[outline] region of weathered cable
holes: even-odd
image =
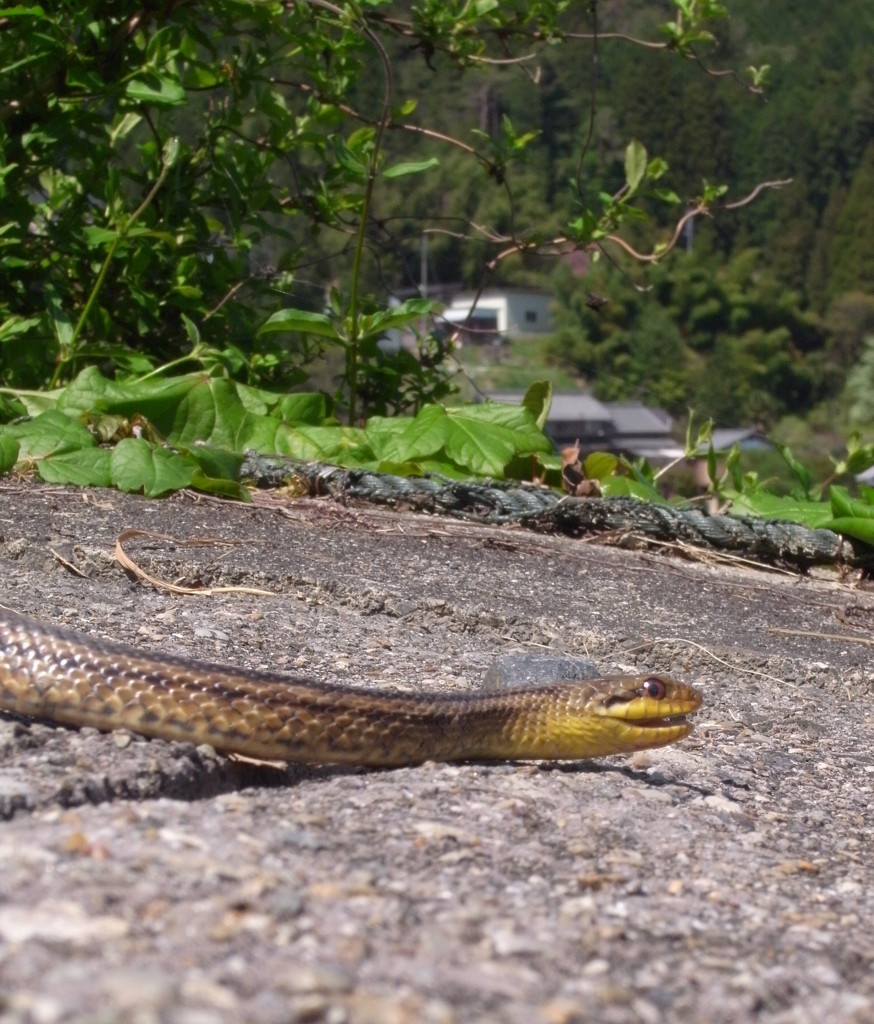
[[[788,565],[804,570],[816,564],[874,569],[874,548],[826,529],[812,529],[787,521],[709,514],[699,509],[680,508],[628,498],[567,498],[547,488],[510,482],[458,481],[436,476],[409,478],[360,469],[346,469],[328,464],[249,454],[243,468],[243,476],[262,487],[279,487],[292,479],[305,483],[309,495],[330,495],[338,500],[356,500],[452,516],[494,525],[517,523],[525,528],[569,534],[610,533],[615,543],[625,546],[647,542],[678,542],[777,565]]]

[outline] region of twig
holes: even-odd
[[[823,632],[798,629],[775,627],[769,627],[768,632],[776,634],[800,636],[842,642],[848,642],[859,643],[870,646],[874,646],[874,639],[854,635]]]

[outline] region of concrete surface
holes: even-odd
[[[706,694],[694,735],[680,745],[632,757],[572,764],[434,765],[392,771],[240,765],[204,749],[1,718],[0,731],[0,1021],[192,1024],[323,1022],[327,1024],[540,1024],[693,1022],[789,1024],[874,1021],[874,868],[872,864],[872,598],[856,576],[807,578],[437,519],[267,496],[251,508],[182,496],[157,502],[120,494],[7,483],[0,491],[0,602],[28,614],[147,648],[332,680],[408,688],[462,689],[477,686],[495,658],[519,650],[591,657],[603,671],[665,671],[694,681]],[[273,593],[179,594],[128,577],[112,556],[117,537],[127,528],[167,534],[125,541],[126,553],[152,577],[184,587],[247,587]]]

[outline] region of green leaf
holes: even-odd
[[[234,389],[242,405],[247,411],[262,415],[272,414],[282,400],[281,396],[250,386],[235,382]]]
[[[435,157],[426,160],[400,163],[387,168],[382,171],[383,178],[392,179],[411,174],[420,173],[439,166],[439,160]]]
[[[662,504],[667,504],[665,499],[656,488],[640,479],[614,475],[600,481],[602,494],[605,497],[633,497],[644,501]]]
[[[190,486],[202,492],[212,494],[232,500],[239,500],[245,502],[252,502],[252,497],[249,489],[236,481],[220,477],[216,478],[207,475],[196,469],[192,475]]]
[[[201,337],[199,328],[195,322],[182,312],[181,317],[188,339],[192,346],[196,348],[200,343]]]
[[[179,106],[185,103],[187,98],[185,90],[177,80],[166,77],[154,76],[151,83],[143,80],[135,79],[128,83],[126,91],[127,97],[134,102],[163,107]]]
[[[652,190],[652,195],[662,201],[672,204],[678,204],[682,201],[680,196],[674,191],[668,188],[656,188]]]
[[[48,282],[44,288],[47,310],[58,344],[62,350],[68,348],[73,338],[73,325],[70,317],[64,308],[61,296],[54,284]]]
[[[522,400],[522,405],[532,416],[539,430],[544,430],[551,406],[553,393],[552,384],[548,381],[534,381],[528,387]]]
[[[775,441],[774,440],[773,444],[803,489],[805,496],[811,497],[812,478],[807,468],[794,457],[790,449],[785,445]]]
[[[208,379],[201,374],[167,378],[157,378],[123,384],[107,380],[96,367],[88,367],[59,395],[57,409],[75,418],[93,411],[116,413],[126,417],[141,416],[148,420],[163,435],[168,434],[173,426],[180,402],[193,390],[208,385]]]
[[[346,172],[354,178],[361,180],[365,178],[367,173],[367,167],[351,149],[340,138],[334,137],[331,140],[338,162]]]
[[[711,487],[715,490],[719,485],[718,474],[718,464],[716,452],[711,441],[708,446],[706,459],[708,475]],[[687,451],[689,449],[687,444]]]
[[[19,443],[17,439],[11,436],[4,431],[0,431],[0,474],[4,474],[10,471],[14,466],[18,460],[19,450]]]
[[[832,485],[829,490],[830,506],[834,517],[867,518],[874,519],[874,506],[867,500],[867,495],[861,499],[852,497],[847,488],[837,485]]]
[[[45,19],[45,14],[44,9],[38,5],[25,6],[21,4],[14,7],[0,9],[0,17],[31,16]]]
[[[252,449],[267,453],[282,454],[306,460],[329,460],[357,450],[364,435],[358,429],[301,424],[294,426],[274,416],[251,411],[241,399],[238,384],[224,378],[207,379],[186,394],[176,410],[173,426],[167,435],[168,440],[177,444],[191,446],[197,443],[236,452]],[[289,408],[293,408],[293,396],[288,396]]]
[[[164,143],[162,150],[162,162],[165,168],[171,168],[177,163],[181,150],[181,139],[177,136],[170,136]]]
[[[659,157],[655,157],[648,162],[646,173],[647,178],[651,181],[655,181],[662,177],[668,171],[669,166],[663,158]]]
[[[156,497],[190,486],[195,472],[200,470],[195,460],[183,454],[141,439],[129,438],[121,441],[111,452],[110,468],[112,481],[120,490],[131,493],[142,493],[148,497]]]
[[[425,406],[413,420],[406,421],[400,429],[388,429],[385,424],[368,421],[367,432],[378,459],[400,463],[436,457],[441,452],[455,465],[478,475],[503,478],[505,466],[517,455],[552,451],[552,444],[537,427],[535,420],[526,408],[496,403],[485,403],[451,408],[435,405]]]
[[[321,393],[296,393],[284,397],[279,403],[276,410],[284,422],[295,424],[321,425],[327,417],[327,397]]]
[[[95,439],[85,427],[57,410],[49,410],[26,422],[8,425],[3,428],[4,435],[19,441],[19,461],[33,461],[53,456],[95,447]]]
[[[364,429],[368,441],[377,459],[399,465],[408,460],[402,459],[392,459],[386,453],[395,450],[397,442],[413,421],[412,417],[404,416],[386,417],[380,416],[371,416],[367,421]]]
[[[636,140],[632,140],[625,149],[625,172],[629,193],[633,194],[642,182],[646,173],[647,165],[647,152],[644,146]]]
[[[592,452],[583,460],[583,469],[587,478],[597,480],[602,483],[606,480],[615,475],[620,462],[619,457],[611,453],[601,452]]]
[[[92,248],[115,242],[120,238],[131,238],[152,234],[151,230],[146,227],[140,227],[134,226],[126,230],[104,228],[97,226],[85,226],[82,231],[88,245]]]
[[[240,452],[233,452],[204,445],[198,445],[182,450],[184,454],[197,462],[203,475],[209,478],[219,479],[233,482],[239,480],[241,467],[246,455]]]
[[[53,391],[35,392],[24,391],[16,393],[16,398],[25,408],[25,414],[34,417],[55,407],[59,395],[63,393],[61,388]]]
[[[475,450],[481,447],[485,455],[487,443],[493,443],[500,448],[509,443],[513,453],[553,453],[553,444],[537,426],[535,419],[528,410],[524,408],[489,402],[446,409],[446,413],[453,430],[449,437],[449,454],[470,444]],[[469,466],[476,472],[475,463],[480,456],[475,456],[473,460],[461,463]],[[455,430],[459,435],[456,443]]]
[[[732,500],[730,514],[738,516],[749,516],[796,522],[814,529],[822,527],[832,518],[832,510],[827,502],[806,501],[787,496],[781,496],[762,491],[755,491],[741,494],[728,494]]]
[[[854,538],[874,547],[874,518],[839,517],[826,521],[821,526],[836,533]]]
[[[39,326],[41,318],[37,317],[24,317],[17,315],[12,315],[0,325],[0,343],[6,342],[19,335],[26,333],[33,328]]]
[[[112,454],[110,450],[95,447],[52,456],[37,463],[37,470],[41,479],[47,483],[83,486],[109,487],[111,483],[110,463]]]
[[[294,428],[288,428],[288,432],[284,436],[282,453],[303,460],[313,460],[333,462],[347,466],[362,466],[373,462],[374,455],[365,432],[358,428],[334,426],[335,427],[302,425]]]
[[[28,415],[28,410],[22,401],[13,394],[4,395],[0,393],[0,423],[8,423],[11,421]]]
[[[118,141],[126,137],[143,119],[142,114],[135,112],[127,112],[113,126],[109,134],[109,142],[114,149]]]
[[[341,340],[333,320],[326,314],[293,309],[284,309],[272,314],[258,330],[258,336],[283,331],[293,331],[308,334],[313,334],[337,340]]]
[[[849,451],[846,459],[842,467],[843,472],[854,476],[863,473],[874,465],[874,444],[869,443],[865,445],[860,445],[853,450]]]
[[[403,327],[421,318],[437,311],[441,308],[441,304],[431,300],[419,298],[407,300],[393,308],[372,314],[368,319],[367,335],[375,335],[387,330]]]
[[[414,419],[406,418],[403,422],[403,430],[388,431],[384,422],[380,425],[379,434],[373,434],[369,420],[366,428],[376,455],[382,461],[405,462],[428,456],[433,456],[443,448],[447,425],[445,409],[441,405],[425,406]]]

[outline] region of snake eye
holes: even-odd
[[[641,687],[643,694],[655,700],[662,700],[666,695],[667,689],[665,683],[660,679],[656,677],[651,677],[644,680]]]

